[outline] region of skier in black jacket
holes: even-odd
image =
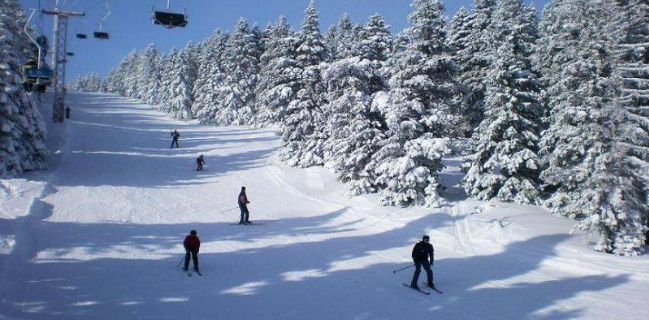
[[[169,148],[173,148],[174,146],[175,143],[177,149],[178,147],[179,149],[178,140],[180,136],[180,134],[177,130],[173,130],[175,131],[171,132],[172,140],[171,147]]]
[[[249,212],[247,206],[249,202],[246,194],[246,188],[242,187],[240,193],[238,197],[238,204],[241,212],[239,225],[240,224],[250,224],[249,217]]]
[[[415,271],[411,283],[411,287],[418,290],[418,285],[417,285],[422,265],[427,274],[427,285],[432,288],[435,289],[433,281],[433,275],[431,267],[434,262],[434,250],[433,245],[429,243],[430,239],[428,235],[424,235],[422,241],[418,242],[414,247],[412,251],[412,256],[415,266]],[[430,256],[430,261],[428,260]]]
[[[203,170],[203,166],[205,162],[204,157],[202,154],[196,159],[197,165],[197,171],[201,171]]]

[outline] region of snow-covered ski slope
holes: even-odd
[[[73,117],[64,128],[51,128],[51,145],[55,167],[47,173],[33,173],[20,178],[3,180],[0,190],[0,319],[481,319],[645,319],[649,313],[649,257],[617,257],[590,251],[583,233],[570,234],[573,222],[552,216],[540,208],[505,204],[489,205],[459,200],[442,209],[382,207],[374,196],[347,198],[345,187],[334,180],[335,176],[325,168],[298,169],[285,167],[277,159],[279,140],[271,131],[234,127],[214,127],[172,120],[149,107],[114,95],[78,94],[69,97]],[[412,276],[412,268],[395,274],[391,271],[409,265],[411,246],[426,232],[436,248],[435,283],[445,294],[425,296],[402,286]],[[199,256],[203,277],[188,277],[176,267],[183,255],[181,241],[194,228],[203,242]],[[253,226],[238,226],[237,195],[241,186],[247,186]],[[171,128],[181,131],[180,149],[169,149]],[[207,171],[195,172],[195,157],[204,153]],[[443,179],[450,181],[459,179],[452,165]],[[454,188],[449,188],[449,198],[458,199]],[[479,205],[484,213],[472,215]]]

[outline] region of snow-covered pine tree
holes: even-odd
[[[322,82],[320,64],[326,61],[328,53],[319,29],[319,17],[314,1],[312,0],[305,11],[305,16],[299,36],[299,41],[297,49],[297,56],[298,66],[301,70],[301,80],[296,99],[291,102],[286,111],[286,115],[282,120],[282,135],[283,147],[280,153],[280,158],[290,165],[304,167],[323,164],[323,152],[322,147],[326,137],[322,131],[325,122],[321,108],[323,104],[323,94],[325,90]]]
[[[200,57],[198,76],[194,86],[194,101],[192,107],[192,112],[196,118],[203,122],[209,119],[209,114],[215,112],[211,109],[218,105],[218,89],[225,77],[222,68],[222,57],[228,37],[227,33],[217,30],[206,43]]]
[[[376,14],[371,16],[370,16],[368,21],[359,31],[357,36],[356,47],[353,51],[355,56],[372,61],[381,62],[378,68],[382,67],[383,62],[386,62],[391,53],[392,45],[391,35],[385,22],[381,15]]]
[[[492,57],[487,53],[492,51],[491,45],[488,41],[487,29],[491,21],[491,16],[496,6],[496,0],[473,0],[473,9],[465,24],[465,28],[468,32],[463,44],[463,48],[458,48],[455,54],[456,61],[458,61],[460,69],[460,79],[466,91],[463,106],[463,111],[466,129],[466,133],[470,134],[471,130],[480,124],[483,118],[484,108],[485,87],[484,80],[490,68]],[[455,40],[454,45],[459,44]]]
[[[334,168],[342,182],[349,182],[350,194],[355,195],[366,193],[375,192],[375,176],[373,171],[368,169],[372,168],[372,158],[384,137],[385,127],[381,115],[371,108],[372,79],[376,77],[376,68],[371,60],[354,57],[333,62],[323,71],[323,80],[328,86],[326,99],[329,103],[324,107],[327,111],[327,123],[329,135],[324,147],[326,163]]]
[[[626,143],[629,148],[629,165],[635,166],[634,172],[643,183],[644,190],[649,190],[649,178],[646,173],[649,169],[649,22],[649,0],[624,0],[618,1],[621,14],[622,37],[618,49],[619,61],[617,66],[623,78],[622,96],[620,102],[627,112],[628,123],[633,123],[623,136],[626,137]],[[649,228],[649,213],[645,212],[642,220],[645,228]],[[649,243],[649,231],[645,240]]]
[[[409,17],[412,26],[405,30],[405,50],[397,53],[390,59],[391,77],[389,82],[390,90],[384,95],[380,95],[375,98],[376,103],[385,117],[389,130],[385,144],[374,157],[378,163],[376,184],[381,188],[381,198],[385,204],[414,204],[437,205],[443,202],[438,192],[438,174],[443,167],[440,159],[448,150],[447,146],[448,138],[455,136],[459,118],[453,113],[459,86],[455,79],[457,69],[453,62],[446,45],[445,22],[443,15],[444,6],[437,0],[415,0],[411,3],[414,10]]]
[[[258,86],[257,84],[255,108],[256,113],[254,122],[256,126],[263,127],[280,123],[285,116],[287,108],[291,101],[295,100],[299,88],[301,77],[301,69],[297,66],[296,51],[298,39],[285,19],[282,15],[275,24],[270,28],[265,52],[261,57],[260,61],[261,65]]]
[[[338,37],[338,29],[337,24],[335,24],[330,26],[326,33],[324,37],[324,42],[330,57],[335,55],[336,48],[338,47],[337,41]]]
[[[25,18],[18,2],[13,0],[0,1],[0,177],[4,177],[19,174],[25,171],[45,169],[47,165],[47,150],[45,146],[45,126],[35,101],[31,99],[24,89],[21,82],[21,66],[30,58],[33,51],[21,29],[25,22]]]
[[[183,55],[183,59],[187,66],[185,67],[187,68],[186,81],[188,81],[190,88],[190,98],[193,105],[194,95],[194,89],[196,80],[198,76],[198,72],[200,59],[200,54],[202,49],[201,45],[196,45],[191,41],[182,49],[181,54]]]
[[[116,68],[113,69],[107,79],[109,92],[112,92],[125,97],[136,97],[138,84],[138,80],[137,73],[139,61],[138,54],[134,49],[125,57],[121,61]]]
[[[138,75],[140,59],[139,54],[135,49],[126,57],[125,67],[124,71],[126,75],[122,78],[124,89],[124,93],[126,97],[134,98],[139,100],[139,73]]]
[[[163,103],[165,111],[175,118],[182,119],[190,119],[193,117],[191,109],[192,103],[191,91],[193,87],[192,63],[188,60],[192,56],[182,51],[170,55],[171,60],[170,62],[171,68],[166,82],[162,84],[166,87],[166,95]]]
[[[355,56],[354,49],[356,41],[354,33],[354,28],[355,26],[350,17],[346,12],[339,20],[336,27],[336,37],[335,41],[332,46],[334,50],[333,52],[330,52],[329,58],[333,61],[348,58]]]
[[[172,48],[170,52],[161,59],[161,79],[159,91],[158,95],[159,99],[158,107],[161,111],[169,113],[170,111],[170,101],[174,96],[172,83],[174,79],[174,71],[176,58],[179,54],[175,48]]]
[[[453,17],[448,25],[448,43],[450,48],[455,52],[465,50],[467,46],[468,37],[471,31],[468,29],[470,18],[469,12],[467,11],[465,7],[461,7],[456,13]]]
[[[215,113],[206,113],[207,118],[203,118],[203,122],[224,125],[237,125],[250,124],[253,114],[254,92],[257,82],[260,51],[259,39],[256,34],[251,31],[246,19],[240,19],[227,42],[223,57],[223,66],[225,77],[218,89],[218,95],[219,104],[210,109]]]
[[[468,172],[464,179],[464,186],[467,193],[481,201],[495,199],[525,204],[533,204],[538,202],[540,197],[539,176],[541,168],[538,147],[543,118],[545,114],[541,103],[539,82],[536,75],[532,70],[531,58],[535,42],[538,36],[535,20],[529,20],[528,16],[529,12],[521,0],[500,0],[492,18],[492,22],[487,30],[495,50],[491,54],[496,58],[486,79],[485,118],[473,134],[473,155],[468,164]]]
[[[600,231],[601,237],[596,246],[597,250],[623,255],[633,255],[643,252],[645,232],[641,219],[646,209],[646,193],[627,159],[628,149],[623,142],[623,135],[631,123],[625,121],[624,110],[620,107],[618,98],[621,92],[621,79],[616,75],[614,47],[620,35],[611,17],[615,4],[605,0],[564,0],[549,8],[551,17],[560,28],[544,28],[547,39],[540,39],[541,43],[551,42],[555,56],[552,62],[545,65],[549,71],[547,100],[550,107],[550,127],[543,135],[540,146],[547,167],[540,175],[551,195],[545,204],[551,211],[581,220],[580,225],[583,229]]]
[[[142,101],[149,104],[154,105],[157,103],[157,92],[160,85],[160,57],[155,45],[149,44],[142,52],[139,56],[140,60],[138,66],[138,98]]]

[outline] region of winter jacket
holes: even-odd
[[[247,204],[249,202],[245,193],[243,192],[241,192],[238,197],[238,202],[239,206],[243,206]]]
[[[180,136],[180,133],[178,132],[174,132],[173,131],[172,136],[174,140],[178,140]]]
[[[191,235],[187,235],[183,243],[185,250],[195,252],[199,252],[200,245],[200,241],[198,237],[199,236]]]
[[[423,241],[419,241],[414,247],[412,251],[412,257],[415,262],[421,262],[428,261],[429,256],[431,265],[434,261],[434,249],[432,245]]]

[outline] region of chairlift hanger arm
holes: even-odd
[[[29,23],[33,17],[36,11],[37,10],[33,9],[24,27],[24,32],[27,36],[37,48],[38,50],[37,70],[41,68],[42,49],[40,45],[32,36],[28,29]]]

